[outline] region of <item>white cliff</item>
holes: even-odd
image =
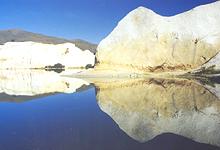
[[[66,74],[66,72],[60,74],[53,72],[49,72],[42,70],[31,70],[27,69],[23,70],[19,69],[20,70],[6,70],[0,71],[0,93],[4,93],[9,95],[22,96],[32,96],[53,93],[73,93],[80,89],[80,88],[84,86],[89,86],[87,85],[91,84],[81,79],[71,78],[69,78],[62,76]]]
[[[121,80],[109,82],[103,81],[96,82],[97,90],[97,100],[100,107],[107,114],[118,124],[121,129],[134,139],[141,142],[146,142],[163,133],[174,133],[189,138],[198,142],[206,143],[220,146],[220,132],[219,134],[220,126],[220,98],[201,85],[193,81],[178,79],[174,79],[170,80],[166,79],[147,79],[145,80],[138,79],[134,80]]]
[[[197,7],[187,12],[169,17],[161,16],[146,8],[140,7],[131,12],[119,22],[116,28],[103,40],[99,43],[97,50],[97,61],[99,62],[96,68],[102,69],[127,70],[141,72],[153,72],[176,71],[184,71],[198,68],[214,56],[220,51],[220,32],[219,28],[220,24],[220,1],[217,2]]]
[[[93,66],[95,62],[95,55],[88,50],[83,51],[74,45],[75,44],[68,43],[53,45],[55,44],[47,44],[31,42],[9,42],[5,44],[0,46],[0,67],[1,69],[10,68],[20,68],[24,69],[31,68],[43,68],[46,66],[53,65],[59,63],[63,65],[67,68],[75,68],[86,67],[87,65],[91,65]]]

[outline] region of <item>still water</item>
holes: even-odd
[[[106,150],[139,150],[143,149],[156,150],[218,150],[220,146],[220,85],[212,82],[207,82],[195,81],[184,79],[100,79],[80,79],[64,76],[70,72],[58,73],[35,70],[15,70],[13,71],[7,70],[0,73],[0,86],[1,90],[0,99],[0,150]]]

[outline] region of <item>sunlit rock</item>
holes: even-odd
[[[215,55],[220,51],[220,33],[219,29],[220,25],[220,1],[213,3],[197,7],[187,12],[174,16],[169,17],[161,16],[146,8],[140,7],[131,12],[119,22],[116,28],[98,45],[97,58],[98,63],[96,68],[119,70],[126,70],[138,72],[154,72],[177,71],[183,71],[195,69],[202,65]]]
[[[189,73],[195,74],[201,76],[220,76],[220,53],[218,53],[218,54],[214,56],[214,57],[209,60],[204,64],[198,68],[194,70],[191,72]]]
[[[30,96],[46,94],[51,93],[71,93],[81,90],[79,89],[85,86],[89,86],[89,83],[81,79],[71,78],[64,77],[62,74],[60,74],[53,72],[47,72],[43,70],[3,70],[5,71],[0,71],[0,93],[4,93],[10,95],[21,96],[19,95],[26,96]]]
[[[95,84],[97,88],[97,95],[96,95],[100,108],[112,118],[119,126],[119,127],[131,137],[140,142],[145,142],[152,139],[158,135],[169,132],[170,133],[181,135],[199,142],[212,144],[220,146],[220,132],[219,134],[220,126],[220,98],[214,94],[197,82],[179,79],[175,80],[150,79],[148,80],[119,80],[107,82],[103,81],[96,82]]]
[[[95,62],[95,55],[88,50],[83,51],[74,45],[75,44],[68,43],[53,45],[55,44],[47,44],[31,42],[9,42],[5,44],[0,46],[0,67],[1,69],[6,68],[43,68],[46,66],[52,66],[59,63],[63,65],[67,68],[77,68],[84,67],[84,68],[88,65],[93,66]]]

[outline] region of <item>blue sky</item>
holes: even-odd
[[[62,37],[69,39],[75,39],[77,38],[86,40],[95,43],[99,43],[101,39],[108,35],[122,18],[129,12],[139,6],[144,6],[151,9],[159,14],[167,16],[174,15],[191,9],[196,6],[213,2],[216,0],[1,0],[0,9],[0,30],[15,28],[21,29],[53,36]]]

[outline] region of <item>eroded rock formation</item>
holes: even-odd
[[[176,71],[183,71],[195,69],[202,65],[215,55],[220,51],[220,33],[219,29],[220,23],[220,1],[195,8],[187,12],[174,16],[169,17],[161,16],[146,8],[140,7],[129,13],[126,17],[121,20],[117,26],[98,46],[96,55],[98,63],[97,68],[120,70],[128,70],[138,72],[153,72]]]
[[[156,136],[167,132],[181,135],[199,142],[212,144],[220,146],[220,132],[219,134],[220,126],[220,101],[219,97],[197,82],[183,79],[172,80],[164,79],[154,79],[142,80],[136,79],[138,80],[119,80],[108,82],[104,81],[96,82],[97,90],[97,95],[96,95],[100,108],[112,118],[119,126],[123,131],[136,140],[141,142],[145,142],[152,139]]]

